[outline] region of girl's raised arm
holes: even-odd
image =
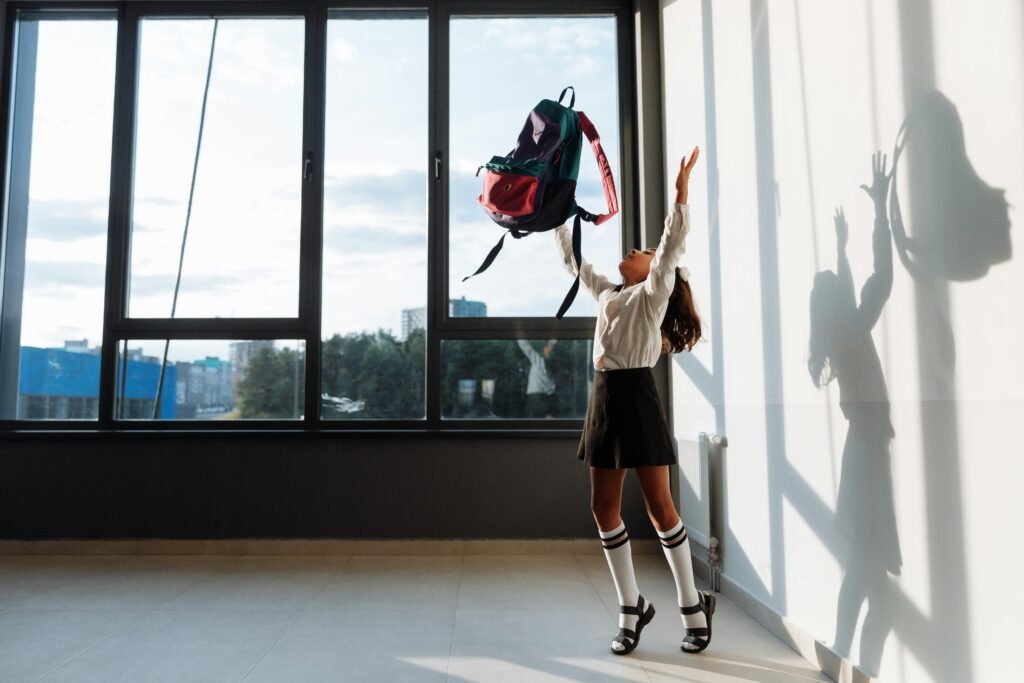
[[[699,156],[699,148],[695,147],[689,158],[683,157],[677,177],[675,202],[666,217],[663,232],[658,246],[650,263],[649,275],[642,285],[646,293],[656,299],[667,299],[671,294],[675,285],[675,269],[679,259],[685,251],[685,240],[690,228],[688,200],[688,182],[689,176]]]
[[[615,286],[603,275],[594,272],[592,264],[583,258],[579,268],[580,281],[597,300],[601,293]],[[574,277],[578,274],[574,261],[572,246],[572,235],[567,226],[564,224],[555,229],[555,238],[559,247],[564,266],[569,274]]]

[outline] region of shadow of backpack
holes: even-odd
[[[560,320],[574,301],[579,287],[579,267],[581,263],[581,220],[601,224],[619,212],[612,173],[595,127],[584,112],[574,110],[575,92],[571,85],[562,90],[557,102],[547,99],[541,100],[530,112],[514,147],[507,156],[493,156],[489,162],[477,168],[477,177],[484,168],[482,193],[476,198],[491,219],[506,230],[478,269],[464,281],[486,270],[502,248],[505,237],[510,234],[517,240],[531,233],[548,231],[561,226],[573,215],[572,246],[577,275],[555,316]],[[575,196],[584,133],[590,143],[598,164],[608,209],[606,214],[593,214],[576,205]],[[560,104],[569,89],[573,91],[568,107]]]

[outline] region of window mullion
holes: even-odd
[[[107,258],[100,374],[99,412],[98,421],[101,429],[113,426],[117,353],[117,340],[116,330],[123,326],[127,311],[127,277],[129,253],[128,248],[132,200],[131,196],[134,163],[135,107],[138,76],[138,32],[140,15],[131,5],[125,4],[119,11],[115,74],[110,196],[108,225]]]
[[[440,158],[439,174],[431,173],[429,205],[428,248],[428,271],[426,391],[426,415],[428,427],[441,427],[441,345],[440,332],[447,317],[447,256],[448,234],[447,224],[448,160],[448,12],[443,2],[432,0],[429,7],[428,47],[429,51],[428,80],[429,142],[428,147],[430,158],[424,161],[432,165]]]
[[[305,51],[303,160],[309,162],[309,174],[303,178],[302,202],[299,309],[305,332],[304,422],[308,428],[320,426],[320,401],[322,318],[322,255],[325,136],[326,62],[327,10],[321,3],[311,3],[306,14],[306,40]]]

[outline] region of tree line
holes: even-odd
[[[333,335],[321,344],[321,415],[324,420],[381,419],[423,419],[425,412],[426,331],[416,328],[402,341],[386,330]],[[526,417],[526,393],[530,364],[513,338],[508,340],[444,340],[441,351],[441,416],[448,418],[517,418]],[[254,353],[238,386],[240,418],[289,418],[301,413],[304,388],[304,353],[290,348],[263,348]],[[556,386],[552,401],[552,415],[562,418],[582,418],[586,409],[591,372],[590,340],[563,340],[554,346],[545,364]],[[544,341],[537,341],[532,343],[539,353]]]

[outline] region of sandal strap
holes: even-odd
[[[706,637],[710,635],[709,629],[706,627],[697,627],[693,628],[685,628],[687,638],[688,637],[692,636],[695,637]]]
[[[632,615],[642,615],[644,611],[645,600],[641,594],[638,598],[638,602],[636,606],[620,605],[620,613]]]
[[[681,614],[686,615],[690,615],[698,613],[702,611],[704,603],[703,598],[697,603],[690,606],[680,607]]]
[[[619,632],[617,638],[627,637],[635,641],[637,637],[636,631],[624,627],[620,627]]]

